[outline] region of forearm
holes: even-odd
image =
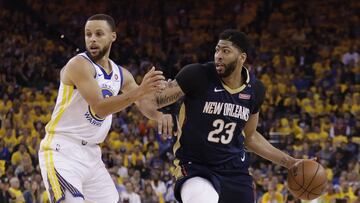
[[[180,88],[175,80],[174,81],[168,82],[165,86],[165,88],[154,93],[141,99],[137,102],[136,103],[139,108],[139,109],[144,115],[150,119],[155,120],[157,120],[163,116],[163,115],[164,114],[157,110],[169,105],[174,103],[181,98],[184,94]]]
[[[139,109],[142,113],[144,115],[149,119],[154,120],[158,120],[162,115],[162,113],[161,112],[156,109],[158,109],[157,105],[153,96],[151,96],[141,99],[137,102],[136,103]]]
[[[93,106],[92,107],[96,114],[102,118],[103,118],[109,115],[120,111],[131,105],[131,104],[140,99],[143,97],[143,92],[138,88],[132,90],[122,94],[102,99],[99,101]]]
[[[271,145],[261,134],[256,131],[255,131],[253,135],[249,136],[246,137],[245,142],[246,147],[258,155],[264,158],[282,166],[289,168],[296,162],[296,161],[297,160],[278,149]]]
[[[169,105],[174,103],[181,98],[184,94],[183,92],[176,92],[168,94],[164,93],[156,93],[154,98],[152,102],[158,107],[156,108],[161,108]]]
[[[171,81],[166,84],[164,89],[160,91],[158,91],[151,97],[151,101],[150,102],[155,105],[156,105],[157,109],[167,106],[174,103],[179,100],[179,99],[185,95],[183,91],[180,88],[176,80],[172,80],[174,81]]]

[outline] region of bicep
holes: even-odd
[[[122,69],[124,76],[124,84],[121,90],[121,92],[126,93],[137,88],[139,86],[135,80],[135,78],[133,76],[127,69],[123,68]],[[141,109],[143,105],[142,105],[140,101],[135,101],[134,103]]]
[[[162,108],[163,107],[171,104],[176,102],[178,100],[185,95],[185,94],[181,88],[180,87],[176,80],[173,80],[169,82],[168,81],[165,87],[162,91],[155,93],[155,100],[158,108]]]
[[[69,62],[64,68],[64,70],[62,74],[65,80],[67,80],[71,82],[78,90],[81,95],[90,106],[96,105],[97,102],[102,99],[101,91],[93,75],[93,70],[90,66],[87,61],[83,61],[82,59],[73,59],[69,61]]]
[[[247,138],[251,136],[255,133],[257,126],[259,117],[259,113],[254,113],[256,114],[251,114],[248,121],[246,123],[244,129],[246,139]]]
[[[121,91],[125,93],[130,91],[138,87],[139,86],[136,82],[133,76],[127,69],[123,68],[122,69],[124,76],[124,84],[121,90]]]

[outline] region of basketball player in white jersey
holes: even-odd
[[[117,203],[119,198],[114,184],[101,159],[101,150],[98,144],[104,141],[111,126],[112,114],[120,111],[135,102],[139,108],[147,117],[158,121],[162,124],[163,133],[168,134],[167,129],[171,129],[172,123],[171,116],[156,111],[155,106],[146,106],[151,102],[146,102],[145,96],[159,90],[164,79],[162,72],[151,69],[144,77],[139,87],[130,72],[119,66],[109,59],[109,55],[112,43],[116,40],[115,25],[113,18],[104,14],[97,14],[88,19],[85,26],[85,40],[87,52],[79,54],[71,59],[61,71],[60,77],[61,81],[58,96],[51,120],[46,127],[46,137],[42,140],[39,152],[39,162],[43,179],[51,202],[79,203],[86,202]],[[122,94],[118,95],[121,90]]]

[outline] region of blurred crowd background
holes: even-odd
[[[50,118],[56,97],[59,83],[59,71],[71,57],[84,50],[83,27],[87,18],[96,13],[105,13],[113,16],[116,21],[118,38],[113,46],[111,58],[131,72],[139,83],[150,63],[162,69],[168,78],[172,78],[186,64],[212,60],[218,33],[227,28],[235,28],[247,33],[253,44],[248,57],[247,67],[259,77],[268,89],[262,109],[258,130],[275,146],[298,158],[316,158],[326,168],[328,185],[322,196],[313,202],[331,203],[336,202],[360,202],[360,65],[359,61],[360,35],[360,0],[322,0],[312,1],[290,0],[193,1],[189,0],[134,0],[130,1],[46,0],[2,0],[0,6],[0,76],[0,202],[49,203],[40,175],[37,154],[40,141],[45,135],[44,127]],[[120,195],[120,202],[167,203],[175,202],[173,191],[174,179],[171,174],[173,168],[172,139],[163,139],[157,133],[154,122],[148,120],[134,107],[130,107],[114,116],[112,127],[107,139],[102,145],[103,158],[112,176]],[[301,202],[287,192],[286,183],[286,170],[252,154],[251,172],[254,178],[257,201],[263,203]]]

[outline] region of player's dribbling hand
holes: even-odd
[[[295,159],[291,162],[292,163],[288,165],[290,166],[286,167],[289,169],[293,167],[293,166],[299,162],[304,161],[302,160],[307,160],[305,159]],[[311,159],[310,157],[310,160],[317,161],[317,158],[316,157],[312,157]]]
[[[173,122],[172,115],[170,114],[162,114],[162,115],[158,120],[158,132],[163,138],[167,138],[171,137],[171,136],[173,132]]]
[[[155,70],[155,67],[152,67],[145,75],[140,86],[141,89],[144,94],[154,93],[152,92],[156,91],[163,90],[165,82],[165,78],[162,71],[159,71]]]

